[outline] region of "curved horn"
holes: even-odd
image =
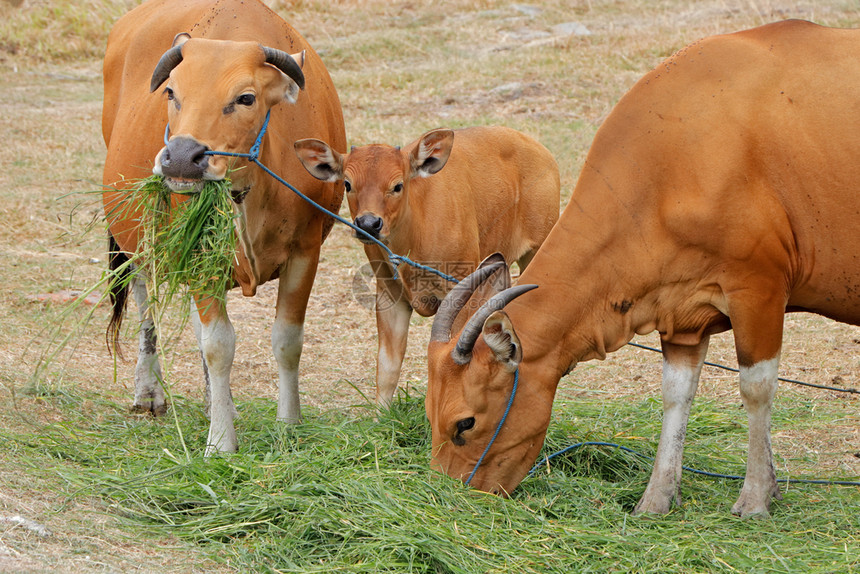
[[[168,78],[171,72],[183,59],[182,52],[182,44],[173,47],[163,54],[158,63],[153,73],[151,80],[150,91],[153,92]]]
[[[503,308],[514,299],[539,286],[531,284],[511,287],[489,299],[469,320],[464,328],[452,353],[453,360],[458,364],[463,365],[470,362],[474,345],[482,331],[484,323],[492,313]]]
[[[494,261],[479,268],[452,288],[440,305],[431,328],[431,341],[446,342],[450,341],[452,326],[457,316],[476,289],[488,279],[493,273],[504,265],[504,258],[499,261]]]
[[[300,89],[304,89],[305,79],[301,68],[292,56],[283,51],[263,46],[261,46],[266,58],[266,62],[274,66],[283,72],[295,82]]]

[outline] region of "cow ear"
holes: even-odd
[[[298,85],[291,77],[287,84],[284,96],[284,100],[291,104],[296,103],[302,86]],[[300,70],[304,66],[306,53],[304,49],[301,52],[289,55],[296,63]]]
[[[420,138],[416,147],[408,153],[411,171],[411,177],[429,177],[442,169],[448,160],[453,146],[454,132],[448,129],[437,129],[426,133]]]
[[[482,333],[484,341],[491,350],[496,360],[504,365],[511,373],[517,369],[522,359],[522,351],[519,339],[507,314],[503,311],[496,311],[489,316],[484,323]]]
[[[279,87],[282,91],[273,93],[278,98],[273,104],[280,100],[284,100],[292,104],[297,101],[300,91],[305,85],[305,78],[302,69],[305,62],[305,51],[293,54],[289,54],[281,50],[265,46],[260,46],[265,56],[265,63],[273,66],[281,72],[282,83]]]
[[[296,153],[303,166],[311,175],[320,180],[328,182],[335,182],[343,179],[343,156],[334,150],[327,144],[320,140],[310,138],[296,141],[294,147]]]
[[[300,68],[304,67],[306,56],[306,51],[302,50],[301,52],[295,53],[290,55]]]
[[[172,45],[172,47],[180,46],[190,39],[191,37],[189,33],[182,32],[177,34],[174,38]]]

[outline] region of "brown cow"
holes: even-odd
[[[772,497],[780,497],[772,461],[770,429],[785,311],[807,311],[852,324],[860,323],[860,88],[860,31],[831,29],[800,21],[787,21],[733,34],[708,38],[679,51],[645,76],[621,99],[597,133],[567,209],[514,288],[475,313],[462,331],[452,338],[451,324],[461,297],[447,298],[436,318],[429,348],[429,375],[426,409],[432,428],[433,466],[459,479],[469,476],[499,423],[517,370],[521,380],[510,414],[470,484],[486,492],[509,493],[520,483],[539,453],[549,423],[554,394],[560,379],[582,361],[601,358],[625,345],[634,335],[659,331],[664,353],[663,380],[664,419],[653,474],[635,512],[665,513],[679,500],[683,445],[689,412],[711,334],[733,329],[740,371],[740,393],[749,418],[749,448],[746,478],[733,512],[742,516],[768,513]],[[540,286],[523,295],[525,284]]]
[[[241,168],[230,175],[242,231],[233,278],[247,297],[255,294],[258,285],[278,278],[279,289],[271,342],[279,367],[278,420],[299,421],[298,368],[306,307],[318,263],[320,247],[333,223],[247,160],[203,155],[206,150],[248,153],[269,111],[272,116],[261,148],[260,161],[302,189],[316,201],[336,211],[342,200],[342,187],[322,183],[307,175],[293,154],[292,141],[305,137],[326,137],[339,146],[345,145],[345,130],[338,97],[324,64],[305,39],[266,6],[255,0],[149,0],[120,19],[111,31],[104,63],[103,135],[108,148],[103,182],[112,189],[103,195],[110,232],[123,253],[136,251],[139,230],[135,216],[116,209],[131,181],[154,172],[163,174],[171,190],[188,192],[204,180],[224,178],[228,167]],[[229,381],[236,340],[225,306],[198,300],[199,320],[196,325],[207,380],[211,388],[211,422],[206,452],[237,450]],[[165,408],[151,319],[146,309],[146,287],[138,281],[133,290],[141,313],[140,351],[135,376],[135,409],[161,414]],[[118,290],[112,329],[121,321],[125,290]],[[170,139],[165,148],[163,137],[169,119]]]
[[[323,181],[345,181],[349,208],[357,226],[384,243],[395,253],[440,269],[459,279],[473,271],[482,258],[499,251],[509,263],[515,261],[524,269],[557,220],[559,209],[559,175],[557,165],[549,151],[533,138],[505,127],[475,127],[459,130],[437,129],[426,133],[403,149],[379,144],[358,147],[343,156],[322,141],[310,139],[295,142],[296,152],[309,172]],[[394,397],[406,348],[409,323],[413,309],[423,316],[432,316],[453,284],[429,272],[401,264],[396,280],[382,248],[357,235],[365,244],[365,252],[375,274],[377,287],[376,312],[379,340],[377,364],[377,403],[384,408]]]

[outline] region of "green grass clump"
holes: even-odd
[[[232,271],[237,245],[233,204],[230,192],[231,180],[206,181],[199,190],[174,207],[171,203],[171,192],[164,184],[162,176],[153,175],[138,182],[131,188],[119,208],[121,214],[135,212],[140,214],[141,242],[135,259],[147,273],[151,287],[151,296],[159,308],[163,308],[173,297],[187,289],[196,299],[223,302],[227,291],[232,285]]]

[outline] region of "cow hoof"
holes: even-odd
[[[756,496],[745,491],[742,492],[739,498],[732,508],[732,514],[745,518],[770,518],[770,503],[772,498],[782,499],[781,493],[777,490],[774,494],[769,494],[764,497]]]
[[[157,405],[151,404],[133,404],[129,409],[130,413],[138,415],[150,415],[155,417],[159,417],[165,415],[169,405],[165,402]]]
[[[778,500],[782,500],[782,492],[779,491],[779,487],[775,480],[770,488],[756,490],[746,488],[746,484],[741,490],[741,494],[738,499],[732,507],[732,514],[745,518],[770,518],[770,501],[774,499]]]
[[[651,499],[647,500],[643,497],[636,505],[632,513],[634,516],[648,514],[664,515],[669,513],[671,509],[671,499],[664,501],[658,502]]]
[[[633,515],[650,514],[655,514],[664,515],[669,513],[673,506],[681,506],[682,502],[680,491],[677,487],[656,486],[649,484],[633,511]]]
[[[770,503],[769,497],[766,501],[755,501],[750,497],[741,496],[737,502],[732,507],[732,514],[744,518],[770,518],[770,513],[769,509]]]
[[[760,508],[752,507],[748,508],[738,502],[732,508],[732,514],[742,518],[763,519],[770,518],[770,513],[768,508]]]
[[[237,444],[224,444],[216,445],[210,444],[205,447],[204,456],[205,458],[209,458],[216,455],[227,455],[236,453],[238,450]]]

